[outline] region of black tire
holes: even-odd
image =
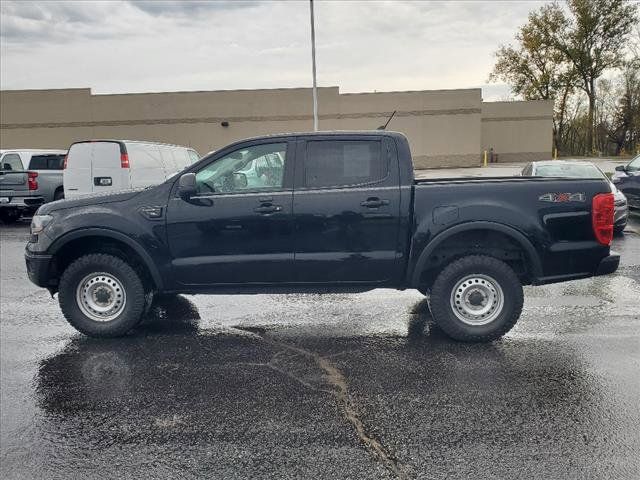
[[[53,201],[61,200],[65,198],[64,195],[64,190],[60,188],[56,190],[53,197]]]
[[[456,340],[468,342],[488,342],[500,338],[514,326],[521,313],[524,299],[522,285],[516,274],[506,263],[488,256],[472,255],[456,260],[445,268],[438,276],[432,286],[430,298],[430,306],[433,318],[437,324],[447,335]],[[488,304],[494,305],[484,318],[480,316],[469,318],[467,309],[457,300],[461,294],[464,298],[467,292],[469,300],[472,295]],[[460,281],[471,276],[468,287]],[[467,312],[466,322],[457,315],[464,316]],[[458,309],[454,308],[453,303],[458,303]],[[496,302],[488,302],[492,297]],[[501,290],[502,295],[495,294]],[[485,321],[489,323],[477,324]],[[473,293],[480,291],[486,293]],[[502,303],[497,299],[502,298]]]
[[[145,308],[145,290],[140,277],[132,267],[120,258],[105,254],[89,254],[79,258],[69,265],[62,274],[59,285],[59,303],[64,316],[71,325],[83,334],[94,337],[117,337],[125,334],[140,322]],[[114,318],[107,320],[96,320],[87,315],[82,309],[77,300],[79,284],[92,273],[98,274],[105,273],[113,277],[121,284],[125,297],[124,305],[119,313]]]
[[[12,208],[2,208],[0,211],[0,219],[3,223],[8,225],[17,222],[21,217],[21,213],[18,209]]]

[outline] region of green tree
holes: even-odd
[[[554,99],[553,137],[555,147],[559,149],[564,133],[567,102],[571,94],[578,85],[578,78],[575,70],[564,54],[554,46],[549,44],[536,25],[543,24],[552,28],[562,22],[562,13],[551,4],[529,14],[528,22],[520,28],[515,37],[516,45],[501,46],[495,53],[496,63],[489,77],[489,81],[502,81],[510,84],[512,91],[526,100],[545,100]]]
[[[630,33],[638,21],[638,9],[636,4],[622,0],[567,0],[568,15],[559,4],[555,3],[549,7],[550,12],[547,17],[534,17],[530,23],[532,27],[537,30],[545,46],[556,49],[571,63],[580,80],[580,87],[585,93],[588,99],[586,147],[589,154],[594,150],[594,120],[597,97],[596,86],[598,78],[607,70],[620,67],[624,61],[623,53]],[[554,19],[552,24],[547,19]]]

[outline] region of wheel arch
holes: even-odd
[[[89,228],[69,232],[58,239],[48,248],[48,253],[54,256],[54,257],[70,247],[72,243],[75,244],[80,240],[85,239],[108,239],[111,244],[118,244],[123,245],[134,252],[137,257],[136,259],[146,270],[156,289],[162,290],[163,286],[162,278],[155,264],[150,256],[139,243],[127,236],[119,232],[113,230],[102,228]]]
[[[472,222],[468,222],[451,227],[436,235],[425,247],[422,251],[410,275],[409,282],[412,287],[418,287],[420,284],[421,275],[428,266],[431,255],[449,239],[459,234],[477,231],[490,231],[507,236],[519,246],[520,246],[525,253],[531,272],[532,278],[537,278],[542,276],[542,265],[538,254],[535,248],[529,239],[519,231],[512,227],[500,223],[487,221],[476,221]]]

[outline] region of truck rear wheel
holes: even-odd
[[[61,200],[65,198],[64,195],[64,191],[62,188],[58,188],[55,192],[53,197],[53,201]]]
[[[139,276],[131,266],[118,257],[104,254],[89,254],[79,258],[69,265],[62,274],[59,285],[59,304],[66,319],[75,328],[86,335],[96,337],[121,337],[140,322],[145,306],[145,293],[143,284]]]
[[[516,323],[521,313],[523,304],[523,292],[521,283],[514,271],[505,263],[492,257],[479,255],[472,255],[457,260],[449,265],[438,275],[431,289],[430,304],[432,316],[440,328],[453,339],[471,342],[488,342],[499,338],[509,331]]]

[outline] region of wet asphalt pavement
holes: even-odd
[[[27,281],[22,254],[27,234],[27,226],[1,227],[0,329],[1,431],[0,477],[7,479],[42,478],[354,478],[599,478],[640,479],[640,234],[629,231],[614,240],[614,249],[622,253],[621,269],[611,276],[527,289],[523,314],[517,326],[501,341],[478,345],[454,343],[431,325],[426,304],[419,293],[379,290],[359,295],[217,296],[181,297],[159,301],[143,325],[123,339],[89,340],[67,325],[55,300]],[[640,233],[637,217],[630,228]]]

